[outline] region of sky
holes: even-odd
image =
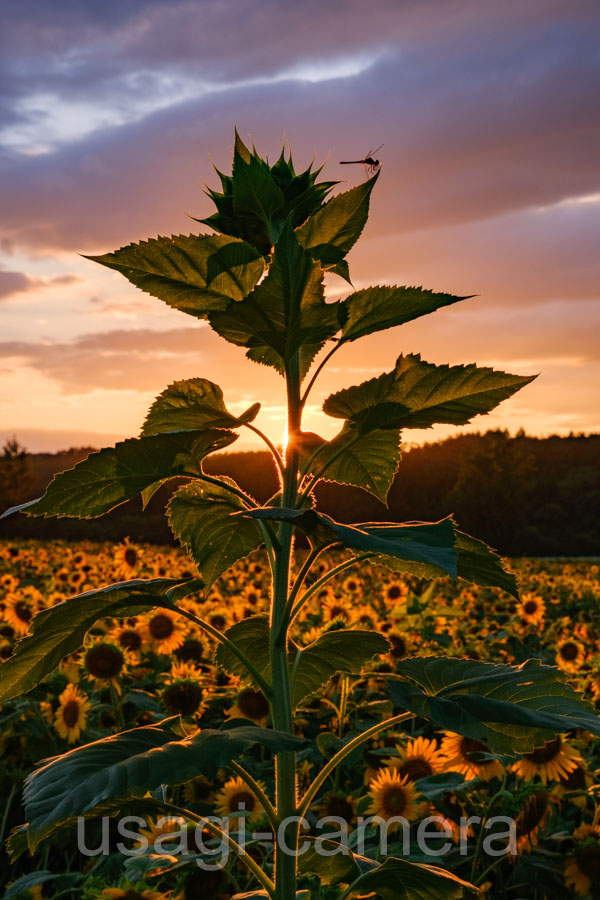
[[[364,235],[348,256],[355,289],[374,284],[406,284],[475,297],[400,328],[369,337],[340,351],[314,387],[304,426],[329,438],[340,426],[319,410],[327,394],[391,369],[399,353],[419,352],[430,363],[474,363],[540,377],[488,416],[475,418],[469,430],[500,428],[537,435],[600,432],[600,7],[597,0],[386,0],[289,3],[281,0],[86,0],[17,0],[4,4],[0,54],[0,442],[14,434],[30,451],[53,451],[72,446],[104,446],[137,433],[155,396],[174,380],[198,376],[220,383],[233,413],[261,400],[260,425],[279,443],[284,430],[284,385],[274,372],[249,361],[202,323],[137,290],[118,274],[84,259],[157,234],[201,232],[190,216],[205,217],[213,211],[202,187],[217,184],[213,164],[230,169],[234,127],[274,161],[286,139],[298,166],[325,161],[323,176],[350,188],[365,177],[361,167],[340,167],[340,159],[358,158],[379,144],[382,166]],[[458,433],[453,427],[406,433],[405,442],[420,442]],[[327,276],[327,297],[345,297],[350,289],[334,275]],[[234,448],[255,446],[246,436]]]

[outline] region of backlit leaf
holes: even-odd
[[[300,244],[309,251],[312,257],[320,262],[323,267],[333,266],[341,262],[360,236],[368,217],[370,195],[378,176],[377,175],[351,189],[332,198],[319,210],[311,216],[307,220],[296,232]]]
[[[254,404],[239,417],[234,416],[226,408],[221,388],[209,380],[201,378],[194,378],[175,382],[168,387],[156,398],[149,411],[141,432],[145,436],[171,431],[184,430],[235,428],[254,420],[260,409],[260,404]]]

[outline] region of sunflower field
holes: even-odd
[[[189,727],[218,728],[230,721],[267,725],[270,709],[262,694],[215,663],[216,643],[189,620],[161,609],[127,619],[102,619],[91,629],[81,650],[64,659],[56,673],[25,697],[6,703],[1,709],[3,886],[6,897],[121,898],[125,900],[212,897],[224,900],[247,889],[247,870],[238,862],[223,868],[197,867],[204,848],[197,846],[193,829],[183,843],[174,817],[141,811],[138,837],[130,837],[131,856],[118,852],[113,828],[103,852],[100,819],[89,819],[82,853],[72,824],[60,828],[31,855],[23,838],[22,782],[41,760],[117,733],[179,715]],[[446,869],[480,887],[482,898],[564,898],[594,896],[600,870],[600,807],[597,801],[600,742],[583,730],[570,731],[513,760],[489,753],[484,743],[436,728],[417,715],[348,756],[323,785],[306,814],[313,827],[327,815],[346,821],[349,845],[369,857],[377,851],[375,830],[359,827],[359,816],[375,814],[385,820],[402,814],[411,824],[407,860],[428,862],[413,840],[420,822],[435,814],[447,822],[452,846],[441,858]],[[295,638],[305,646],[326,633],[356,627],[385,633],[391,647],[359,675],[335,674],[321,695],[298,710],[298,736],[311,738],[309,749],[298,751],[300,777],[306,784],[340,745],[395,712],[384,685],[406,659],[433,655],[518,664],[531,657],[561,668],[575,687],[597,706],[600,695],[600,574],[594,561],[516,560],[512,567],[522,583],[519,603],[499,589],[462,587],[448,579],[431,585],[414,578],[396,578],[381,567],[366,564],[316,593],[297,618]],[[120,545],[12,542],[0,546],[1,657],[7,658],[35,614],[69,598],[121,578],[189,577],[187,556],[179,550],[126,543]],[[168,790],[168,799],[202,815],[233,819],[245,833],[247,852],[260,865],[270,853],[268,818],[240,778],[220,769],[213,778],[198,777]],[[262,612],[268,605],[267,559],[257,553],[235,564],[218,588],[187,597],[185,603],[221,632]],[[461,820],[493,813],[516,821],[516,853],[487,856],[478,824],[468,824],[461,853]],[[274,787],[273,763],[262,748],[251,748],[238,759],[270,797]],[[323,897],[337,897],[335,883],[343,878],[344,857],[326,858],[319,881]],[[388,853],[398,856],[406,836],[391,830]],[[317,576],[338,563],[334,551],[322,558]]]

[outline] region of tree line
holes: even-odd
[[[478,535],[503,554],[513,556],[600,556],[600,435],[535,438],[520,432],[513,437],[497,429],[483,434],[467,434],[403,451],[402,460],[388,497],[388,507],[361,489],[323,482],[316,490],[321,509],[340,521],[405,521],[410,518],[432,522],[452,513],[462,530]],[[128,535],[132,540],[161,544],[174,543],[162,512],[175,486],[174,480],[159,490],[143,513],[139,499],[129,502],[98,520],[45,519],[16,515],[0,522],[0,538],[28,537],[74,540],[121,540]],[[74,448],[56,453],[29,453],[13,438],[0,453],[0,510],[41,495],[55,473],[71,467],[92,452],[93,448]],[[266,464],[270,454],[257,451],[216,453],[204,462],[207,474],[227,474],[263,503],[278,491],[277,472]]]

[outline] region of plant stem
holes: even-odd
[[[295,599],[313,564],[325,548],[314,548],[309,554],[296,578],[286,601],[286,605],[282,616],[281,627],[286,629],[289,625],[291,613]]]
[[[301,398],[301,409],[303,409],[306,403],[308,397],[320,373],[329,360],[342,344],[342,342],[338,340],[332,349],[327,354],[318,366],[311,378]]]
[[[365,553],[346,560],[326,573],[312,585],[307,590],[296,604],[290,611],[289,618],[291,624],[307,601],[331,579],[346,569],[366,559],[372,557],[373,553]]]
[[[380,733],[412,717],[412,713],[406,712],[377,724],[350,741],[329,760],[307,790],[298,807],[298,816],[304,816],[318,792],[333,770],[360,745]]]
[[[272,454],[282,479],[284,476],[284,469],[285,469],[283,460],[278,450],[266,434],[265,434],[259,429],[250,423],[244,423],[245,426],[260,437],[268,447]]]
[[[256,780],[238,763],[233,759],[229,764],[230,769],[237,774],[245,783],[261,804],[271,824],[276,832],[279,824],[277,813],[266,794]]]
[[[211,834],[227,844],[227,845],[258,880],[262,887],[266,890],[270,897],[274,897],[274,885],[272,881],[246,852],[244,848],[213,822],[186,809],[166,801],[157,801],[157,805],[169,812],[200,824]]]
[[[277,553],[273,583],[270,650],[273,693],[271,704],[273,727],[278,730],[293,734],[293,712],[288,668],[286,610],[290,585],[290,574],[293,528],[288,522],[281,522],[278,531],[279,548]],[[283,751],[276,756],[276,803],[278,820],[286,824],[277,831],[275,845],[275,900],[296,900],[296,858],[290,851],[295,852],[298,830],[296,821],[285,822],[296,815],[296,775],[295,752]],[[301,413],[299,394],[300,379],[298,354],[286,370],[288,422],[288,450],[286,454],[282,501],[283,507],[294,507],[297,493],[298,449],[295,438],[300,431]]]
[[[238,646],[206,621],[196,615],[190,611],[177,606],[177,612],[192,621],[212,636],[220,643],[225,646],[237,657],[254,679],[267,698],[271,697],[273,692],[272,686],[265,680],[259,671],[250,660]]]

